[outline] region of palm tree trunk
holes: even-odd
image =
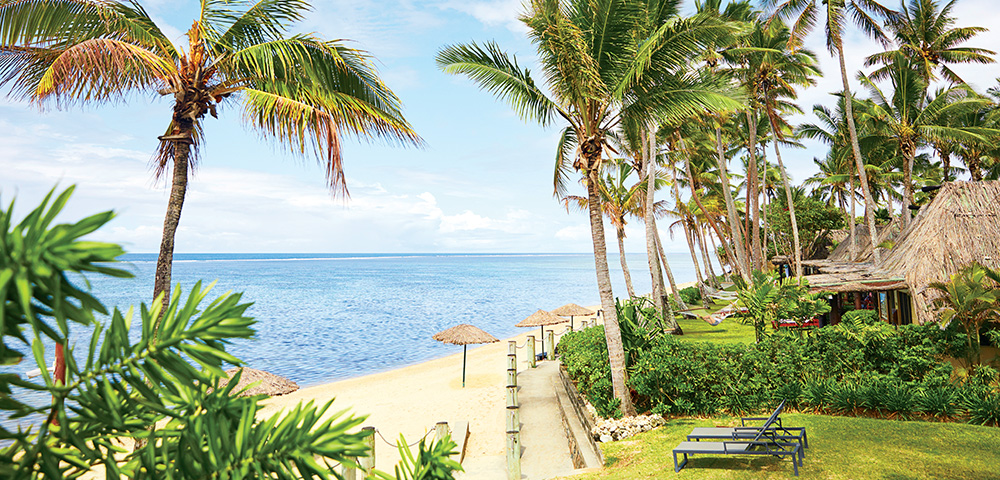
[[[717,290],[721,289],[714,271],[710,257],[708,254],[707,248],[704,239],[705,235],[701,225],[695,225],[694,230],[697,242],[698,242],[703,261],[706,266],[706,272],[708,283],[711,287]]]
[[[853,261],[857,259],[856,215],[856,192],[854,184],[854,177],[853,173],[849,176],[850,192],[850,205],[849,228],[850,228],[849,249],[850,260]]]
[[[672,271],[665,255],[656,224],[654,218],[654,228],[656,248],[662,269],[666,274],[674,299],[680,309],[685,309],[689,308],[680,296]],[[675,334],[681,334],[680,328],[673,319],[673,313],[671,309],[671,320],[670,322],[675,330]]]
[[[942,162],[943,175],[942,176],[944,182],[950,182],[950,152],[938,152]]]
[[[715,255],[718,262],[722,270],[723,278],[726,282],[732,282],[731,277],[729,273],[725,268],[725,263],[719,253],[714,237],[708,234],[712,247],[712,251]]]
[[[903,228],[905,229],[910,223],[912,211],[909,207],[914,204],[914,197],[912,175],[915,153],[915,148],[904,144],[903,148],[906,159],[906,163],[904,173],[904,198],[901,215],[903,220]]]
[[[757,124],[756,111],[752,108],[748,111],[747,118],[749,151],[749,162],[747,176],[747,205],[749,221],[751,222],[752,266],[754,270],[762,270],[763,263],[760,234],[760,222],[759,216],[760,212],[759,197],[758,169],[756,151],[756,128]]]
[[[625,236],[623,227],[616,227],[616,231],[621,265],[622,268],[628,294],[630,298],[635,297],[629,269],[627,263],[625,256],[624,243],[623,241]]]
[[[600,205],[600,195],[598,191],[599,173],[596,168],[590,168],[588,172],[587,190],[588,194],[588,205],[592,235],[597,282],[605,321],[605,335],[608,351],[614,397],[619,399],[621,411],[624,416],[632,416],[636,414],[627,385],[627,373],[625,369],[625,356],[615,306],[608,264],[603,221]],[[598,162],[588,159],[587,167],[596,166]],[[595,158],[600,158],[601,152],[599,147],[595,153]]]
[[[154,299],[162,293],[162,312],[165,312],[170,302],[170,293],[172,273],[172,262],[174,250],[174,241],[185,198],[188,175],[190,145],[186,142],[174,142],[174,151],[172,183],[163,226],[161,243],[155,272],[154,285]],[[160,322],[159,317],[155,323],[153,331],[155,339]]]
[[[788,179],[778,145],[778,135],[774,119],[769,115],[771,129],[774,140],[774,149],[786,196],[790,216],[793,239],[793,258],[796,275],[796,277],[803,277],[802,266],[801,249],[793,198]]]
[[[748,282],[750,281],[749,274],[750,269],[747,260],[747,254],[740,230],[740,224],[734,201],[732,195],[722,142],[721,127],[716,124],[716,146],[717,160],[722,186],[723,194],[726,205],[729,222],[731,237],[734,244],[734,249],[736,256],[733,260],[738,273]],[[720,238],[720,242],[725,242],[725,238]]]
[[[663,299],[664,291],[664,286],[655,247],[654,207],[655,203],[655,137],[649,131],[644,129],[641,133],[641,154],[644,162],[643,167],[640,171],[640,179],[646,182],[646,188],[644,202],[644,215],[647,255],[647,260],[651,278],[651,295],[654,305],[659,312],[665,312],[669,307]]]
[[[678,184],[675,172],[672,170],[673,179],[672,183],[678,212],[681,216],[680,222],[682,226],[689,249],[696,276],[696,283],[701,294],[704,303],[708,298],[707,293],[704,287],[704,281],[699,264],[693,243],[693,238],[690,231],[687,208],[682,208],[682,201]],[[692,183],[692,192],[695,188]]]
[[[864,161],[861,155],[853,113],[853,98],[850,89],[844,56],[842,41],[837,38],[836,43],[844,91],[846,115],[852,150],[858,172],[860,184],[865,203],[865,212],[866,222],[869,228],[873,259],[876,264],[880,263],[881,257],[876,243],[877,231],[875,227],[874,212],[874,203],[870,190],[867,175],[864,166]]]
[[[690,158],[686,151],[683,138],[678,136],[678,140],[682,151],[686,173],[692,192],[692,197],[699,209],[703,212],[707,211],[704,207],[698,194],[690,163]],[[706,219],[714,232],[720,239],[724,237],[720,228],[714,220],[712,216],[706,214]],[[729,243],[723,242],[723,246],[727,255],[731,258],[736,258]],[[676,176],[674,176],[674,182],[676,186]]]

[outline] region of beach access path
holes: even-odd
[[[508,341],[512,340],[523,346],[529,334],[540,335],[537,328],[514,337],[468,350],[466,387],[462,389],[461,378],[462,355],[460,347],[456,347],[456,354],[393,370],[301,389],[293,393],[268,399],[260,415],[266,417],[311,400],[321,404],[335,398],[331,411],[349,410],[356,416],[368,415],[362,425],[376,428],[376,468],[389,473],[400,459],[397,449],[388,443],[397,444],[401,433],[408,443],[414,443],[432,431],[438,422],[444,421],[452,425],[468,422],[469,433],[463,462],[464,472],[455,477],[464,480],[506,480],[505,440],[506,380]],[[519,398],[522,409],[522,478],[536,480],[573,473],[567,442],[561,424],[552,383],[557,376],[555,369],[530,369],[525,347],[516,350],[520,383]],[[563,332],[567,326],[555,325],[555,333]]]

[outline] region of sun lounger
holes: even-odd
[[[695,428],[687,437],[687,441],[716,440],[749,440],[756,436],[761,429],[757,427],[703,427]],[[801,427],[779,427],[775,425],[766,432],[762,439],[776,443],[783,442],[789,443],[794,442],[801,444],[803,449],[803,457],[808,444],[805,428]]]
[[[731,455],[757,455],[792,456],[794,473],[798,477],[798,468],[802,461],[801,456],[801,444],[795,443],[775,443],[768,441],[732,441],[712,442],[684,441],[673,450],[673,454],[675,466],[675,472],[679,472],[687,463],[689,455],[700,454]],[[683,454],[683,461],[678,464],[678,454]]]
[[[692,437],[688,437],[688,441],[683,442],[673,450],[675,472],[679,472],[687,463],[689,455],[700,454],[733,455],[753,455],[792,456],[795,475],[798,476],[798,466],[802,464],[804,456],[803,449],[806,443],[804,430],[801,431],[801,438],[796,438],[799,442],[789,443],[785,437],[792,435],[777,434],[780,424],[780,414],[786,402],[782,402],[770,416],[766,418],[764,423],[758,427],[746,427],[745,422],[754,418],[741,419],[743,426],[738,428],[730,439],[719,442],[712,442],[690,441]],[[683,454],[683,461],[678,464],[678,454]]]

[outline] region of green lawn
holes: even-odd
[[[1000,479],[1000,428],[954,423],[939,423],[801,414],[782,415],[787,426],[806,426],[810,443],[799,477],[805,479],[878,479],[895,480],[932,479],[974,479],[979,480]],[[602,444],[607,465],[602,471],[571,477],[575,480],[604,479],[785,479],[794,478],[791,460],[759,456],[719,456],[695,455],[678,475],[673,472],[672,450],[695,427],[733,425],[731,418],[698,419],[684,418],[672,420],[664,427],[618,442]]]
[[[732,317],[726,319],[718,326],[712,326],[703,320],[686,317],[682,317],[677,320],[684,333],[679,339],[688,340],[709,341],[719,343],[746,343],[755,341],[755,336],[753,326],[744,325]],[[721,302],[708,309],[701,308],[691,311],[699,316],[706,317],[727,305]]]

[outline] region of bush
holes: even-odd
[[[989,424],[1000,409],[987,401],[996,398],[998,373],[989,367],[980,367],[961,389],[952,383],[952,364],[935,360],[949,347],[933,340],[937,326],[901,326],[898,331],[882,323],[852,327],[843,325],[802,332],[780,332],[766,337],[758,344],[719,344],[687,341],[666,334],[650,340],[630,354],[629,383],[638,410],[677,415],[749,414],[768,410],[784,399],[788,408],[856,415],[871,414],[907,419],[920,412],[935,418],[973,418],[972,408],[976,408],[976,421]],[[596,328],[566,335],[560,344],[563,360],[571,375],[599,411],[611,411],[612,394],[603,330]]]
[[[694,304],[700,304],[702,300],[701,293],[699,289],[695,286],[691,286],[682,289],[678,292],[684,302],[689,305]]]
[[[853,310],[843,314],[842,321],[848,324],[873,325],[879,322],[878,313],[874,310],[861,309],[859,310]]]

